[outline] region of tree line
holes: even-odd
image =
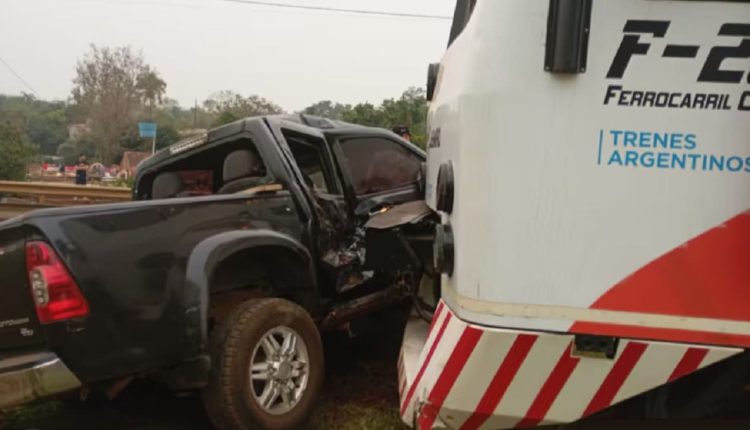
[[[245,96],[231,91],[219,91],[195,107],[183,107],[175,100],[167,97],[167,84],[156,68],[146,63],[142,54],[129,47],[110,48],[93,45],[77,63],[70,97],[64,101],[45,101],[25,93],[19,96],[0,95],[0,179],[23,179],[27,163],[51,157],[61,157],[65,163],[73,163],[80,154],[85,154],[92,160],[106,164],[119,163],[124,151],[144,151],[150,149],[150,143],[139,137],[137,123],[143,121],[156,122],[158,129],[156,147],[160,149],[170,145],[192,130],[210,128],[250,116],[283,113],[283,109],[272,101],[258,95]],[[370,103],[344,104],[326,100],[312,104],[300,112],[364,125],[390,128],[396,125],[410,126],[413,142],[424,146],[427,108],[424,91],[419,88],[408,88],[399,99],[387,99],[377,106]]]

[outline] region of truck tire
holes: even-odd
[[[309,419],[319,395],[324,378],[324,360],[322,343],[316,325],[304,309],[288,301],[280,299],[258,299],[241,303],[234,308],[211,336],[212,369],[208,385],[203,394],[205,408],[213,425],[222,430],[253,430],[257,429],[282,430],[299,428]]]

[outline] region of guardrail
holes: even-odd
[[[0,220],[4,220],[12,218],[34,210],[43,208],[54,207],[45,205],[24,203],[0,203]]]
[[[99,186],[80,186],[60,183],[28,182],[0,181],[0,193],[8,193],[18,195],[32,196],[36,197],[39,203],[45,203],[46,198],[76,198],[94,200],[103,200],[112,202],[121,201],[127,201],[131,200],[131,190],[127,188]]]
[[[127,201],[131,201],[131,190],[127,188],[98,186],[79,186],[70,184],[56,183],[0,181],[0,193],[13,195],[18,198],[7,201],[0,201],[0,220],[11,218],[33,210],[49,207],[84,205],[99,203],[107,203]]]

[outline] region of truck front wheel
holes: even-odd
[[[211,341],[212,368],[210,381],[204,392],[204,403],[210,419],[217,428],[224,430],[253,430],[257,429],[282,430],[298,428],[307,421],[314,407],[324,379],[324,363],[322,343],[316,326],[305,310],[289,301],[278,299],[259,299],[245,302],[235,307],[214,332]]]

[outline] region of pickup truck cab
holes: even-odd
[[[177,390],[202,390],[208,415],[220,429],[296,428],[308,418],[323,381],[323,357],[319,329],[336,328],[371,310],[409,296],[428,265],[433,216],[423,200],[422,174],[425,152],[387,131],[300,115],[247,118],[172,145],[142,163],[137,172],[132,202],[39,210],[0,224],[0,409],[79,388],[99,388],[112,393],[135,377],[155,377]]]

